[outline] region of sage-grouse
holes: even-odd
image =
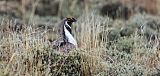
[[[76,20],[75,18],[64,18],[58,26],[57,30],[58,28],[58,36],[59,36],[57,40],[56,38],[56,40],[52,42],[53,48],[59,51],[68,52],[72,49],[77,47],[77,42],[74,38],[72,34],[72,23],[77,21]]]

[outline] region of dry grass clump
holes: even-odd
[[[76,50],[67,54],[60,53],[54,50],[49,46],[51,45],[48,40],[47,31],[49,30],[40,30],[37,28],[35,28],[31,25],[24,25],[26,24],[22,25],[25,26],[25,30],[17,32],[18,31],[10,30],[9,26],[14,26],[14,21],[10,20],[3,20],[9,24],[5,24],[4,25],[2,21],[1,27],[5,27],[3,28],[8,30],[1,30],[1,42],[0,40],[1,45],[0,49],[1,57],[0,62],[2,67],[0,68],[2,71],[2,75],[48,75],[77,75],[92,75],[97,74],[106,69],[101,69],[105,66],[100,62],[105,61],[101,58],[102,52],[102,48],[98,48],[99,46],[98,35],[99,31],[98,30],[96,34],[92,32],[96,29],[101,29],[98,27],[102,24],[97,20],[101,19],[102,21],[102,17],[99,17],[99,19],[95,20],[96,19],[93,15],[93,14],[89,16],[87,17],[92,17],[93,20],[90,21],[97,21],[97,22],[93,23],[91,23],[92,27],[88,22],[89,21],[83,22],[86,24],[80,24],[78,23],[74,25],[82,28],[78,28],[74,27],[78,30],[75,30],[75,34],[79,43],[79,48]],[[83,36],[85,35],[83,33],[89,34],[87,36]],[[79,20],[82,21],[81,17]],[[87,26],[84,25],[87,24]],[[85,28],[87,27],[88,29]],[[84,32],[79,32],[82,31]]]
[[[31,25],[25,25],[25,30],[17,32],[18,31],[14,31],[8,30],[11,28],[5,27],[8,29],[3,31],[3,28],[0,32],[0,75],[29,75],[39,76],[43,75],[48,76],[48,75],[59,76],[90,76],[99,75],[97,76],[116,75],[159,75],[160,63],[160,55],[158,47],[159,47],[158,39],[159,37],[157,34],[157,39],[153,40],[156,43],[151,44],[146,37],[145,34],[139,34],[139,27],[137,27],[137,24],[141,25],[133,18],[128,21],[121,21],[112,20],[107,17],[102,17],[93,12],[89,14],[84,14],[78,18],[78,22],[73,24],[74,31],[73,29],[74,36],[78,42],[78,49],[73,50],[66,54],[57,51],[51,48],[48,38],[47,30],[39,30],[39,28],[35,28]],[[0,27],[14,25],[14,20],[13,23],[8,24],[4,24],[2,22]],[[128,32],[126,35],[124,28],[126,26],[127,31],[133,28],[128,35]],[[11,22],[9,20],[5,22]]]

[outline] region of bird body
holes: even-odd
[[[56,38],[56,40],[52,42],[53,48],[58,50],[59,51],[68,52],[72,49],[77,47],[77,43],[72,34],[72,27],[71,27],[73,22],[77,21],[73,18],[66,18],[62,20],[62,21],[58,26],[58,36],[59,36],[57,40]]]
[[[76,46],[77,46],[77,42],[76,41],[72,35],[66,28],[64,25],[64,29],[65,35],[68,40],[68,42]]]

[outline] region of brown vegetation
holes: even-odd
[[[159,76],[160,74],[160,17],[152,15],[157,15],[158,10],[153,7],[149,7],[150,3],[155,7],[160,2],[157,0],[116,0],[119,1],[111,4],[107,1],[117,1],[115,0],[52,0],[31,0],[33,3],[25,3],[25,1],[31,1],[29,0],[23,0],[24,2],[21,2],[22,0],[0,0],[0,7],[1,3],[4,11],[8,15],[0,17],[0,76]],[[77,22],[73,24],[73,34],[78,44],[78,48],[66,54],[57,51],[53,49],[50,41],[53,41],[56,37],[56,26],[61,17],[65,17],[70,15],[77,17]],[[24,22],[19,19],[19,20],[12,18],[15,15],[7,16],[13,11],[14,15],[19,14],[16,10],[18,10],[21,12],[25,10],[28,18],[28,22]],[[99,7],[103,7],[104,5],[104,10],[101,10],[101,12],[107,13],[108,16],[103,16],[99,14]],[[53,8],[52,2],[49,1],[58,2],[57,7]],[[13,5],[14,2],[20,5],[20,7],[17,5]],[[59,15],[53,13],[52,11],[56,11]],[[26,9],[21,10],[22,7],[25,7]],[[143,14],[135,14],[139,12],[143,13]],[[149,14],[145,14],[143,12],[147,12]],[[6,8],[5,4],[7,4],[7,10]],[[119,19],[124,18],[125,20]]]
[[[144,11],[150,14],[156,15],[160,15],[160,8],[159,10],[160,5],[160,1],[158,0],[122,0],[118,1],[123,4],[122,5],[128,6],[127,7],[132,9],[133,11],[138,12],[140,10],[146,10]]]
[[[158,0],[119,0],[119,1],[109,4],[104,5],[101,9],[101,13],[102,15],[106,15],[114,19],[118,18],[122,18],[127,19],[136,14],[137,13],[145,13],[153,15],[157,15],[160,16],[160,8],[159,10],[160,5],[160,1]]]
[[[6,14],[10,15],[14,17],[21,17],[25,14],[26,10],[27,7],[31,5],[29,5],[31,1],[32,0],[3,0],[1,1],[0,2],[0,13],[2,14]]]

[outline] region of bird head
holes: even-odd
[[[72,24],[72,23],[77,21],[75,18],[71,17],[67,17],[65,20],[65,26],[71,28]]]

